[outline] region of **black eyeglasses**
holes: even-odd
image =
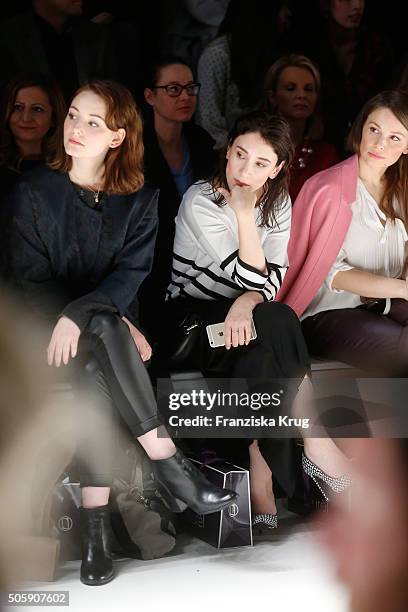
[[[200,83],[190,83],[186,85],[176,84],[171,84],[160,86],[156,86],[152,89],[162,89],[166,90],[166,93],[171,97],[176,97],[180,96],[184,88],[189,96],[197,96],[199,92],[201,85]]]

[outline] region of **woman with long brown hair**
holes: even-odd
[[[380,93],[366,103],[355,120],[348,140],[354,155],[343,162],[309,179],[301,190],[294,208],[289,254],[291,265],[278,297],[293,308],[302,319],[302,326],[310,352],[319,357],[340,360],[364,370],[374,371],[384,375],[391,373],[406,376],[408,371],[408,291],[406,261],[408,206],[408,95],[402,91],[392,90]]]
[[[14,278],[36,317],[48,324],[50,331],[47,351],[48,365],[65,366],[72,360],[82,382],[86,380],[99,395],[96,418],[105,410],[104,424],[89,422],[84,410],[82,428],[85,433],[81,445],[82,471],[81,475],[82,499],[81,519],[83,550],[81,581],[89,585],[99,585],[110,581],[114,576],[109,547],[109,496],[112,477],[112,460],[115,450],[115,414],[124,422],[149,456],[163,497],[174,511],[180,511],[188,505],[201,515],[216,511],[229,504],[236,494],[211,485],[177,449],[169,437],[157,436],[160,420],[150,381],[143,362],[149,359],[151,351],[143,335],[134,325],[135,321],[129,308],[151,266],[157,226],[157,191],[143,187],[143,158],[142,121],[130,92],[120,84],[110,81],[94,81],[79,89],[72,100],[64,125],[64,151],[49,167],[38,169],[20,181],[12,195],[13,226],[12,253]]]
[[[345,362],[361,370],[375,373],[381,376],[394,375],[406,377],[408,370],[408,297],[407,257],[408,183],[408,96],[400,90],[384,91],[370,99],[360,111],[351,129],[349,143],[354,155],[339,164],[310,178],[300,192],[293,211],[291,237],[288,249],[291,265],[276,299],[291,306],[301,319],[307,346],[312,356]],[[327,494],[335,484],[330,474],[318,467],[313,458],[303,455],[303,468],[316,485]]]

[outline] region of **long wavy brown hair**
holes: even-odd
[[[288,196],[288,175],[290,164],[292,160],[294,147],[292,142],[289,124],[281,115],[269,113],[264,111],[254,111],[239,118],[230,132],[225,150],[221,153],[219,167],[209,179],[211,187],[211,195],[217,205],[221,206],[225,205],[225,200],[217,190],[218,186],[229,190],[226,175],[227,162],[226,157],[227,149],[233,144],[237,137],[247,133],[258,133],[264,141],[272,147],[277,157],[277,165],[284,161],[283,167],[275,178],[268,178],[256,203],[261,212],[261,226],[270,227],[276,225],[276,213],[282,206]]]
[[[359,153],[363,127],[369,115],[376,110],[382,108],[388,108],[408,131],[408,94],[398,90],[389,90],[380,93],[369,100],[363,107],[357,116],[353,124],[348,137],[348,148],[355,153]],[[393,198],[397,199],[403,213],[403,221],[408,227],[408,154],[402,154],[396,163],[386,169],[385,176],[386,186],[382,200],[380,203],[381,208],[388,217],[393,220],[399,216],[395,212]]]
[[[20,90],[30,87],[38,87],[46,93],[52,109],[51,125],[41,144],[42,156],[45,161],[50,161],[63,152],[63,143],[60,133],[66,113],[66,106],[62,92],[58,84],[49,77],[41,74],[21,73],[8,83],[3,95],[0,113],[0,164],[18,171],[22,157],[9,126],[10,117],[13,111],[17,96]]]
[[[110,130],[115,131],[123,128],[127,134],[119,147],[109,149],[105,159],[105,169],[103,190],[108,193],[115,194],[130,194],[140,189],[144,184],[143,161],[144,152],[143,141],[143,128],[141,115],[130,91],[121,84],[111,80],[93,80],[76,91],[74,97],[85,91],[91,91],[100,97],[106,105],[106,112],[105,123]],[[72,157],[63,150],[61,155],[57,157],[48,165],[54,170],[68,172],[72,166]]]

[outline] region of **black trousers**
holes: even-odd
[[[78,355],[73,362],[74,368],[74,384],[80,404],[80,426],[78,446],[81,467],[80,474],[81,486],[111,486],[113,469],[118,450],[118,439],[124,427],[128,429],[133,437],[137,437],[159,426],[161,422],[158,414],[156,401],[146,368],[140,357],[127,326],[118,315],[106,312],[96,314],[81,335],[78,347]]]
[[[325,311],[305,319],[301,324],[310,353],[314,356],[342,361],[358,368],[384,376],[389,375],[404,377],[408,376],[408,302],[400,299],[392,299],[390,311],[387,315],[376,314],[363,308],[354,308]]]
[[[257,391],[271,391],[270,379],[291,379],[296,389],[305,374],[309,362],[309,358],[300,323],[295,313],[286,305],[276,302],[258,304],[253,311],[253,317],[258,338],[246,346],[231,348],[228,352],[224,347],[210,348],[207,338],[205,325],[223,322],[234,300],[199,300],[181,297],[167,302],[168,318],[174,330],[187,313],[199,314],[205,324],[201,329],[201,336],[196,353],[197,363],[192,364],[190,360],[188,366],[197,366],[208,376],[254,379]],[[260,450],[279,484],[288,495],[292,494],[295,482],[295,465],[296,457],[294,440],[273,438],[259,440]],[[216,449],[219,454],[229,460],[248,463],[248,447],[252,440],[246,439],[213,439],[204,441],[206,445]]]

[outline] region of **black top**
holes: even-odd
[[[18,167],[12,168],[5,165],[0,166],[0,199],[6,196],[23,174],[43,165],[45,163],[43,159],[23,159],[18,163]]]
[[[361,26],[358,30],[353,64],[348,75],[345,74],[339,64],[330,39],[327,28],[321,28],[319,36],[309,37],[302,44],[301,39],[297,39],[297,50],[309,57],[316,63],[320,71],[321,79],[321,104],[325,136],[325,140],[335,145],[340,155],[345,157],[345,139],[357,114],[367,100],[385,88],[393,62],[390,44],[382,35],[366,26]]]
[[[144,133],[145,157],[144,158],[146,179],[152,187],[160,189],[158,208],[159,226],[152,271],[149,277],[143,285],[140,294],[142,320],[147,328],[151,327],[148,319],[152,313],[151,304],[156,304],[164,302],[167,287],[171,279],[171,272],[173,245],[175,233],[175,220],[181,200],[179,195],[170,169],[160,149],[152,121],[147,120],[145,124]],[[193,182],[207,177],[214,170],[214,166],[217,155],[213,149],[214,141],[205,130],[191,122],[183,125],[183,135],[189,147],[193,178]]]
[[[120,316],[129,315],[128,309],[135,297],[141,283],[151,269],[157,226],[157,191],[146,187],[130,195],[104,195],[96,207],[89,206],[80,198],[76,188],[71,182],[67,173],[54,172],[47,168],[41,168],[26,174],[16,186],[6,202],[12,217],[11,232],[11,262],[14,279],[36,313],[42,317],[54,317],[63,314],[76,322],[82,331],[94,313],[101,310],[117,312]]]
[[[8,256],[8,252],[10,243],[10,232],[9,215],[7,211],[7,199],[9,194],[12,190],[17,182],[21,179],[22,175],[33,170],[33,169],[44,165],[44,160],[36,159],[23,159],[18,163],[18,167],[14,168],[4,165],[0,166],[0,284],[7,283],[10,278],[10,264]]]
[[[69,18],[60,33],[54,31],[52,27],[31,9],[0,22],[0,85],[4,86],[17,72],[31,72],[52,75],[62,88],[68,102],[76,88],[94,78],[117,78],[117,68],[115,55],[107,29],[82,17]]]
[[[79,82],[76,62],[72,20],[67,20],[62,29],[61,32],[57,32],[50,24],[33,10],[33,18],[43,44],[45,53],[51,74],[57,75],[67,101],[79,87]]]

